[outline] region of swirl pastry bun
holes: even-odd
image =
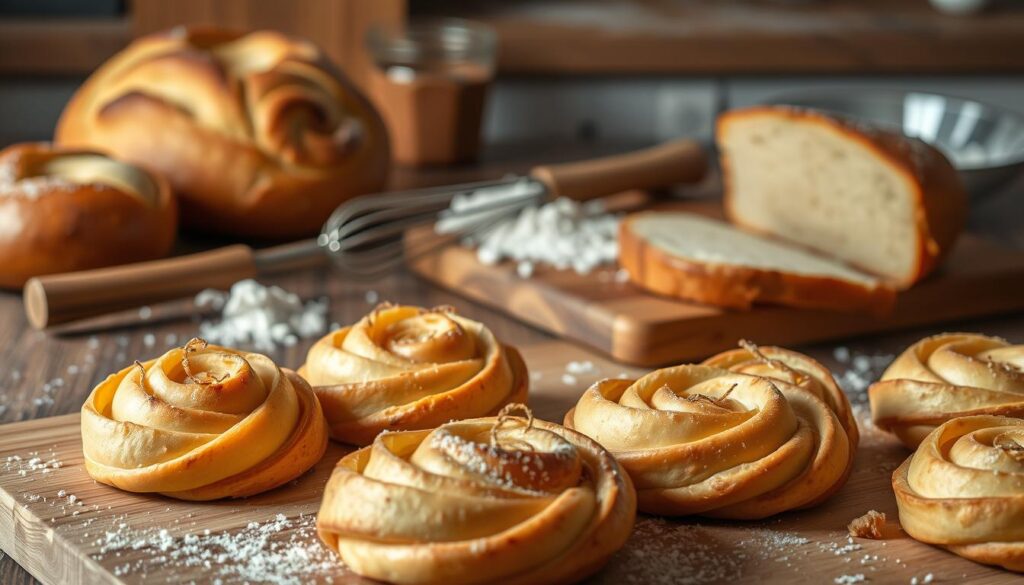
[[[733,372],[765,377],[796,385],[813,393],[830,407],[840,421],[851,443],[851,448],[855,450],[859,442],[859,430],[849,400],[827,368],[817,361],[807,355],[780,347],[770,346],[758,346],[745,340],[740,342],[740,348],[720,353],[705,360],[704,365],[726,369]]]
[[[979,415],[953,419],[940,425],[924,438],[916,452],[895,471],[892,480],[902,528],[916,540],[944,547],[958,555],[980,563],[998,565],[1013,571],[1024,572],[1024,419],[999,416]]]
[[[243,34],[208,28],[183,28],[139,38],[97,70],[68,103],[57,125],[56,140],[61,145],[96,148],[163,173],[181,198],[183,223],[191,227],[223,234],[283,238],[315,233],[338,204],[355,195],[379,190],[385,183],[389,154],[384,123],[366,99],[329,63],[322,51],[309,42],[267,30]]]
[[[331,332],[312,346],[299,373],[312,384],[326,414],[332,439],[351,444],[368,445],[381,430],[430,429],[448,421],[496,414],[506,403],[526,401],[528,378],[525,364],[515,348],[502,345],[484,325],[457,315],[448,306],[429,310],[410,306],[381,305],[354,325]]]
[[[705,365],[682,365],[654,371],[636,380],[606,379],[591,386],[565,418],[566,426],[584,433],[608,448],[631,476],[638,493],[640,511],[670,516],[695,515],[739,519],[757,519],[822,502],[842,486],[850,471],[857,442],[856,426],[829,403],[833,399],[848,409],[845,399],[828,391],[828,378],[809,381],[799,369],[789,374],[772,368],[769,376],[738,372],[761,370],[746,355],[732,353],[711,359],[738,371]],[[795,376],[799,383],[785,380],[786,375]],[[804,356],[806,366],[817,364]],[[765,348],[778,356],[776,348]]]
[[[1024,346],[1011,344],[1001,339],[971,333],[945,333],[923,339],[906,349],[886,370],[879,381],[868,388],[872,418],[878,427],[893,432],[907,447],[914,448],[939,425],[955,417],[984,414],[1005,416],[1024,417]]]
[[[318,402],[309,385],[292,371],[280,369],[266,356],[214,346],[194,339],[186,347],[172,349],[156,359],[132,365],[108,377],[91,392],[83,407],[81,427],[86,470],[94,480],[131,492],[157,492],[180,499],[199,500],[250,496],[284,484],[305,472],[321,458],[327,447],[326,425]]]
[[[635,493],[628,477],[609,453],[589,438],[553,423],[502,416],[447,423],[433,430],[381,433],[372,444],[341,459],[327,484],[316,524],[322,540],[339,554],[347,566],[363,576],[401,584],[467,585],[497,582],[505,584],[550,584],[575,582],[598,570],[613,552],[625,544],[635,520]]]
[[[30,277],[154,259],[167,255],[174,244],[177,225],[177,208],[168,184],[161,176],[147,172],[141,168],[92,151],[57,148],[45,143],[26,143],[12,146],[0,151],[0,247],[0,287],[21,287]]]

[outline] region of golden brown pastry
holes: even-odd
[[[486,327],[479,323],[459,316],[449,307],[426,309],[408,306],[382,305],[354,325],[332,332],[313,345],[299,373],[313,385],[326,414],[332,439],[351,444],[368,445],[381,430],[429,429],[452,420],[494,415],[507,403],[526,401],[528,382],[526,366],[515,348],[502,345]]]
[[[95,152],[57,148],[45,143],[26,143],[10,146],[0,152],[0,287],[21,287],[30,277],[154,259],[167,255],[173,246],[177,225],[177,208],[167,182],[160,176]]]
[[[868,388],[872,417],[877,426],[894,433],[907,447],[914,448],[937,426],[955,417],[982,414],[1024,417],[1024,346],[1010,344],[1002,339],[969,333],[946,333],[926,338],[909,347],[886,370],[880,380]]]
[[[825,381],[806,380],[803,373],[779,371],[772,365],[771,376],[751,375],[705,365],[682,365],[654,371],[636,380],[608,379],[591,386],[566,416],[565,425],[591,437],[610,450],[629,473],[637,489],[640,511],[673,516],[697,514],[706,516],[742,519],[763,518],[788,510],[816,505],[839,489],[849,474],[857,441],[855,424],[848,433],[844,420],[826,400],[846,401],[822,391]],[[740,371],[762,369],[739,353],[719,359]],[[801,381],[798,385],[784,380],[791,375]]]
[[[368,101],[341,75],[318,48],[306,41],[267,30],[243,34],[215,29],[179,27],[171,31],[139,38],[97,70],[69,102],[58,123],[55,140],[62,145],[96,148],[163,173],[181,198],[183,224],[217,233],[281,238],[314,233],[338,204],[355,195],[379,190],[385,183],[388,161],[388,141],[383,123]]]
[[[848,398],[836,382],[831,372],[819,362],[804,354],[776,346],[758,346],[746,340],[741,340],[737,349],[722,352],[705,360],[702,364],[729,370],[733,372],[766,377],[796,385],[810,391],[828,404],[843,426],[854,450],[859,442],[859,431]]]
[[[903,529],[915,539],[942,547],[973,561],[1001,566],[1012,571],[1024,572],[1024,419],[980,415],[952,419],[942,424],[926,436],[915,453],[894,472],[892,481]]]
[[[394,583],[462,585],[489,583],[542,585],[575,582],[596,571],[627,540],[635,518],[635,491],[615,459],[593,440],[555,424],[503,414],[499,416],[447,423],[433,430],[381,433],[371,445],[341,459],[327,484],[317,521],[320,538],[339,554],[346,565],[361,575]]]
[[[131,492],[157,492],[187,501],[249,496],[277,487],[301,475],[316,463],[326,450],[327,432],[321,408],[309,385],[292,371],[280,369],[266,356],[213,346],[194,338],[186,347],[173,349],[153,360],[135,364],[109,376],[92,391],[82,409],[82,435],[86,470],[93,479]]]

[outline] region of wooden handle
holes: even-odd
[[[535,167],[530,174],[545,184],[553,195],[582,200],[600,197],[631,189],[652,189],[665,187],[679,183],[693,183],[701,180],[707,171],[708,163],[707,154],[699,144],[692,140],[677,140],[634,152],[585,161]]]
[[[43,329],[64,323],[148,304],[192,295],[205,288],[227,288],[240,279],[255,277],[257,272],[252,249],[244,245],[233,245],[220,249],[186,256],[100,269],[31,278],[24,287],[23,298],[28,321],[35,329]]]

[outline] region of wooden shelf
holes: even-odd
[[[88,73],[125,46],[131,40],[131,24],[127,18],[115,19],[0,19],[0,74],[63,75],[83,75]]]
[[[796,3],[749,0],[726,2],[719,0],[528,0],[437,0],[409,4],[412,17],[456,15],[488,23],[498,31],[501,41],[499,68],[503,73],[553,75],[667,74],[674,75],[813,74],[1003,74],[1024,72],[1024,9],[1008,3],[981,15],[963,17],[947,16],[932,9],[926,0],[836,0]],[[133,33],[132,19],[0,19],[0,74],[86,74],[128,43]],[[271,20],[290,32],[323,40],[322,19],[281,19],[276,10]],[[191,20],[174,11],[134,29],[145,31]],[[234,26],[266,26],[265,20],[249,15]],[[340,18],[326,7],[302,12],[329,16],[328,23]],[[238,14],[216,12],[214,21],[239,19]],[[214,18],[200,10],[195,17],[204,22]],[[327,38],[339,38],[333,28]],[[204,0],[193,1],[202,9]]]
[[[413,16],[457,15],[487,23],[496,29],[501,40],[500,70],[523,74],[676,74],[713,75],[723,74],[812,73],[1000,73],[1024,71],[1024,10],[1009,6],[976,16],[959,17],[940,14],[924,0],[836,0],[798,3],[706,0],[523,0],[515,3],[502,0],[444,0],[414,5]]]

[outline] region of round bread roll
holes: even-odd
[[[325,422],[319,403],[308,384],[292,371],[280,369],[266,356],[213,346],[195,338],[183,348],[172,349],[156,359],[135,364],[107,377],[94,389],[83,406],[81,426],[86,471],[94,480],[132,492],[155,492],[185,500],[207,500],[254,495],[289,482],[311,468],[323,456],[328,442]]]
[[[328,61],[321,51],[311,43],[266,30],[244,34],[204,28],[176,28],[169,32],[142,37],[103,65],[86,81],[66,107],[57,126],[56,139],[59,144],[97,148],[164,173],[181,199],[184,225],[220,234],[283,238],[310,234],[318,230],[335,206],[356,195],[379,190],[385,183],[389,155],[387,137],[382,121],[370,104]]]
[[[641,512],[672,516],[693,515],[738,519],[759,519],[793,509],[809,507],[824,501],[842,486],[852,466],[856,439],[813,383],[792,384],[780,378],[739,373],[704,365],[682,365],[654,371],[636,380],[606,379],[590,387],[566,416],[565,425],[590,436],[612,452],[633,479]]]
[[[528,378],[525,364],[515,348],[502,345],[486,327],[479,323],[456,315],[450,307],[429,309],[384,304],[353,325],[332,332],[314,344],[299,372],[314,387],[326,414],[332,439],[351,444],[367,445],[383,430],[407,430],[432,428],[451,420],[493,415],[510,402],[525,402],[528,390]]]
[[[327,546],[337,551],[346,565],[360,575],[393,583],[463,585],[490,583],[542,585],[576,582],[597,571],[628,538],[635,519],[635,493],[629,479],[612,456],[597,443],[580,434],[550,423],[503,414],[498,417],[452,422],[433,430],[381,433],[372,444],[341,459],[327,484],[317,520],[318,533]]]
[[[173,247],[177,225],[177,209],[168,184],[163,178],[130,164],[91,151],[57,148],[44,143],[10,145],[0,153],[0,287],[19,288],[31,277],[155,259],[167,255]]]
[[[1012,571],[1024,572],[1024,420],[1010,417],[980,415],[953,419],[939,426],[925,437],[917,451],[894,472],[892,482],[899,510],[900,523],[905,531],[915,539],[942,547],[976,562],[1001,566]]]
[[[886,370],[879,381],[870,386],[869,395],[872,417],[877,427],[893,432],[907,447],[914,448],[939,425],[955,417],[984,414],[1005,416],[1024,417],[1024,346],[1011,344],[1002,339],[969,333],[945,333],[923,339],[906,349]]]

